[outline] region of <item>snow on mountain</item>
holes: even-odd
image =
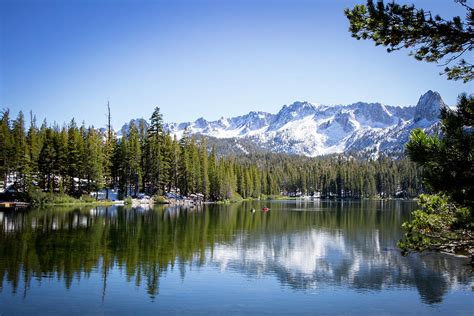
[[[434,92],[430,90],[428,92],[421,96],[415,109],[414,118],[414,122],[418,122],[424,120],[429,123],[438,119],[439,115],[440,108],[446,107],[441,97],[438,92]]]
[[[311,156],[347,152],[359,152],[377,155],[382,152],[392,154],[402,152],[411,130],[418,127],[431,131],[436,131],[439,121],[439,109],[446,106],[438,92],[429,91],[421,96],[416,106],[404,107],[384,105],[380,103],[369,103],[359,102],[348,105],[327,106],[305,102],[295,102],[290,105],[284,105],[277,114],[253,111],[245,115],[231,118],[224,118],[214,121],[208,121],[202,117],[193,122],[164,124],[165,129],[179,138],[187,128],[191,134],[203,135],[235,144],[245,143],[265,151],[290,153]],[[242,153],[248,153],[249,145],[245,148],[240,145]]]

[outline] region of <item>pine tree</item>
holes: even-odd
[[[208,168],[210,188],[209,193],[211,201],[212,200],[219,200],[220,198],[220,193],[221,181],[220,181],[217,163],[216,148],[213,146],[209,155],[209,168]]]
[[[103,153],[101,148],[102,144],[99,133],[92,127],[88,129],[86,137],[85,144],[85,148],[84,155],[89,158],[84,161],[84,176],[87,181],[87,193],[97,191],[102,188],[103,184]]]
[[[196,144],[196,140],[195,136],[191,136],[191,142],[189,145],[188,150],[190,165],[190,177],[191,193],[198,193],[199,190],[201,185],[200,181],[201,171],[201,165],[199,159],[199,155],[198,148]]]
[[[13,121],[12,136],[13,146],[12,150],[13,154],[11,158],[12,158],[13,170],[15,173],[15,178],[16,182],[20,184],[20,186],[23,190],[27,190],[26,189],[25,177],[29,177],[29,155],[26,140],[24,114],[20,111],[16,120]]]
[[[51,128],[46,128],[45,136],[42,148],[40,152],[38,164],[40,176],[40,185],[42,186],[43,190],[52,192],[55,188],[55,175],[57,174],[56,165],[56,155],[57,155],[54,144],[54,140],[53,131]]]
[[[200,172],[201,170],[200,177],[200,187],[199,191],[203,194],[205,199],[209,198],[210,182],[209,177],[208,158],[207,147],[205,138],[201,138],[199,150]]]
[[[10,173],[12,166],[12,160],[11,160],[13,152],[13,143],[10,126],[9,110],[3,110],[0,122],[0,172],[2,177],[4,188],[6,188],[7,183],[7,179]]]
[[[54,135],[54,146],[56,154],[55,161],[55,169],[60,177],[60,189],[64,191],[63,184],[68,175],[68,134],[67,130],[64,126],[59,133],[55,132]]]
[[[191,193],[192,189],[192,167],[190,141],[189,131],[185,130],[179,142],[179,150],[178,173],[178,186],[181,194],[186,196]]]
[[[36,125],[36,119],[30,111],[30,126],[27,133],[27,143],[29,156],[29,165],[30,163],[29,170],[32,178],[26,181],[30,186],[37,177],[38,171],[38,162],[40,153],[42,146],[42,141],[40,136],[39,131]]]
[[[123,132],[126,132],[122,130],[122,135],[124,135],[121,139],[117,144],[114,156],[114,165],[115,175],[118,181],[119,187],[119,198],[123,198],[129,196],[130,171],[130,167],[128,162],[129,158],[128,148],[129,148],[126,134]]]
[[[401,5],[393,1],[386,4],[380,0],[375,5],[373,0],[368,0],[366,5],[357,5],[352,9],[346,9],[345,14],[349,20],[352,36],[357,39],[370,39],[377,45],[386,46],[388,52],[409,48],[413,49],[410,54],[414,56],[416,60],[434,63],[438,63],[447,67],[442,74],[446,74],[448,79],[469,81],[474,79],[474,65],[470,62],[459,58],[463,55],[472,56],[468,54],[474,47],[472,43],[473,36],[474,10],[466,4],[466,0],[456,0],[466,11],[466,22],[460,16],[456,16],[451,19],[442,18],[438,15],[433,15],[428,11],[417,8],[413,5]],[[447,66],[452,63],[457,60],[457,66]]]
[[[112,128],[111,119],[111,113],[110,104],[108,100],[107,105],[107,122],[105,134],[105,143],[103,147],[102,145],[103,150],[102,154],[103,158],[103,164],[102,168],[103,168],[104,181],[106,189],[106,199],[109,199],[109,189],[114,186],[114,180],[112,168],[113,168],[113,163],[114,149],[116,145],[116,139],[115,134]]]
[[[133,122],[130,127],[128,138],[128,151],[127,149],[128,154],[127,161],[129,165],[130,173],[129,175],[133,191],[135,196],[139,193],[140,189],[141,179],[142,175],[141,170],[141,149],[138,131],[137,127]]]
[[[169,171],[169,154],[167,151],[171,148],[165,148],[165,137],[163,129],[163,122],[162,115],[159,108],[156,107],[150,119],[150,126],[147,131],[147,137],[145,143],[145,152],[143,160],[143,168],[145,180],[144,182],[147,183],[147,190],[150,194],[163,193],[165,187],[169,181],[167,172]],[[168,155],[164,160],[163,151]]]
[[[162,137],[163,133],[163,117],[161,113],[160,114],[160,109],[159,107],[155,107],[155,108],[150,119],[150,126],[148,130],[148,136],[151,137],[156,137],[161,135]]]
[[[173,159],[173,153],[172,140],[171,135],[167,134],[163,136],[163,144],[161,147],[161,151],[160,153],[162,158],[161,165],[161,174],[160,189],[161,193],[165,192],[169,192],[171,189],[172,181],[173,165],[172,167]]]
[[[257,167],[253,167],[255,168],[252,168],[253,189],[252,196],[254,198],[259,198],[261,194],[261,184],[260,175],[258,171]]]
[[[69,125],[68,130],[68,176],[69,180],[68,189],[69,194],[73,196],[79,196],[81,188],[81,176],[83,157],[84,159],[83,150],[83,139],[74,119],[72,119]]]
[[[178,187],[179,182],[178,181],[180,175],[179,174],[179,170],[180,148],[179,143],[176,136],[176,134],[173,138],[172,144],[171,157],[171,174],[172,188],[176,190]]]

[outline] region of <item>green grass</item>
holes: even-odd
[[[87,195],[83,195],[78,199],[63,193],[53,193],[38,191],[32,191],[28,193],[28,201],[33,205],[45,206],[48,205],[79,205],[83,204],[102,205],[112,205],[116,203],[108,200],[97,200],[94,198]]]

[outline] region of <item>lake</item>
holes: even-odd
[[[468,259],[434,253],[412,254],[403,258],[395,243],[404,235],[400,227],[417,204],[409,201],[263,201],[224,205],[206,205],[196,208],[160,206],[154,208],[98,207],[33,209],[17,211],[0,211],[0,315],[25,314],[226,314],[431,314],[474,315],[473,273]],[[260,211],[265,206],[270,208],[269,212]]]

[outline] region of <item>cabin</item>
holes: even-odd
[[[0,201],[16,201],[21,200],[25,198],[25,193],[20,189],[16,183],[8,185],[4,190],[0,191]]]

